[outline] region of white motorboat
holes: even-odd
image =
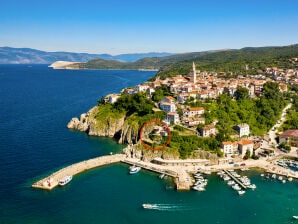
[[[236,184],[232,186],[233,189],[238,191],[242,189],[241,188],[238,184]]]
[[[298,220],[298,216],[292,216],[294,220],[295,219]]]
[[[138,173],[141,169],[141,167],[130,167],[130,171],[129,172],[130,174],[134,174]]]
[[[205,191],[205,188],[201,185],[197,185],[199,186],[193,186],[193,189],[197,191]]]
[[[58,184],[61,186],[63,186],[67,184],[72,180],[72,176],[70,175],[68,175],[66,176],[60,180]]]
[[[230,186],[235,184],[235,181],[233,180],[231,180],[226,183]]]
[[[238,193],[240,195],[242,195],[246,192],[243,190],[239,190]]]
[[[146,209],[152,209],[153,207],[153,205],[151,204],[142,204],[142,207]]]
[[[247,188],[256,189],[256,185],[254,184],[252,184],[248,186],[249,187]]]
[[[293,179],[294,178],[290,177],[289,176],[288,181],[293,181]]]

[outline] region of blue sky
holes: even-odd
[[[285,45],[298,43],[298,0],[293,0],[228,0],[224,1],[216,0],[203,1],[199,0],[152,0],[148,1],[136,0],[82,0],[78,1],[56,0],[47,1],[41,0],[28,0],[24,1],[14,0],[0,0],[0,46],[27,47],[50,51],[63,51],[118,54],[123,53],[150,52],[167,52],[178,53],[230,48],[240,48],[250,46],[262,46]]]

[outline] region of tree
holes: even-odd
[[[247,88],[241,87],[237,87],[237,89],[235,93],[236,100],[241,100],[249,98],[249,93]]]

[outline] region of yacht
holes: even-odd
[[[130,167],[130,171],[129,172],[130,174],[134,174],[138,173],[141,169],[141,167]]]
[[[60,185],[58,186],[63,186],[67,184],[72,180],[72,176],[70,175],[68,175],[66,176],[60,180],[58,184]]]

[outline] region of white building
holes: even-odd
[[[253,149],[254,145],[252,140],[246,139],[242,139],[242,140],[238,142],[238,146],[240,154],[241,154],[242,158],[244,157],[247,151],[251,152],[250,153],[250,156],[254,155],[253,154]]]
[[[237,142],[222,142],[221,145],[221,151],[224,153],[225,157],[231,157],[233,155],[238,153],[238,146]]]
[[[249,136],[250,132],[250,128],[248,124],[244,123],[240,124],[239,124],[235,126],[235,130],[239,133],[239,137],[245,136]]]
[[[180,122],[179,116],[178,113],[174,112],[168,112],[167,114],[167,118],[166,118],[169,123],[173,123],[176,124]]]
[[[194,117],[199,116],[204,114],[204,108],[202,107],[198,107],[196,108],[189,108],[183,111],[184,113],[182,114],[186,117]]]
[[[176,107],[174,98],[169,96],[167,97],[165,97],[161,100],[159,105],[161,110],[165,111],[166,112],[176,112],[177,107]]]

